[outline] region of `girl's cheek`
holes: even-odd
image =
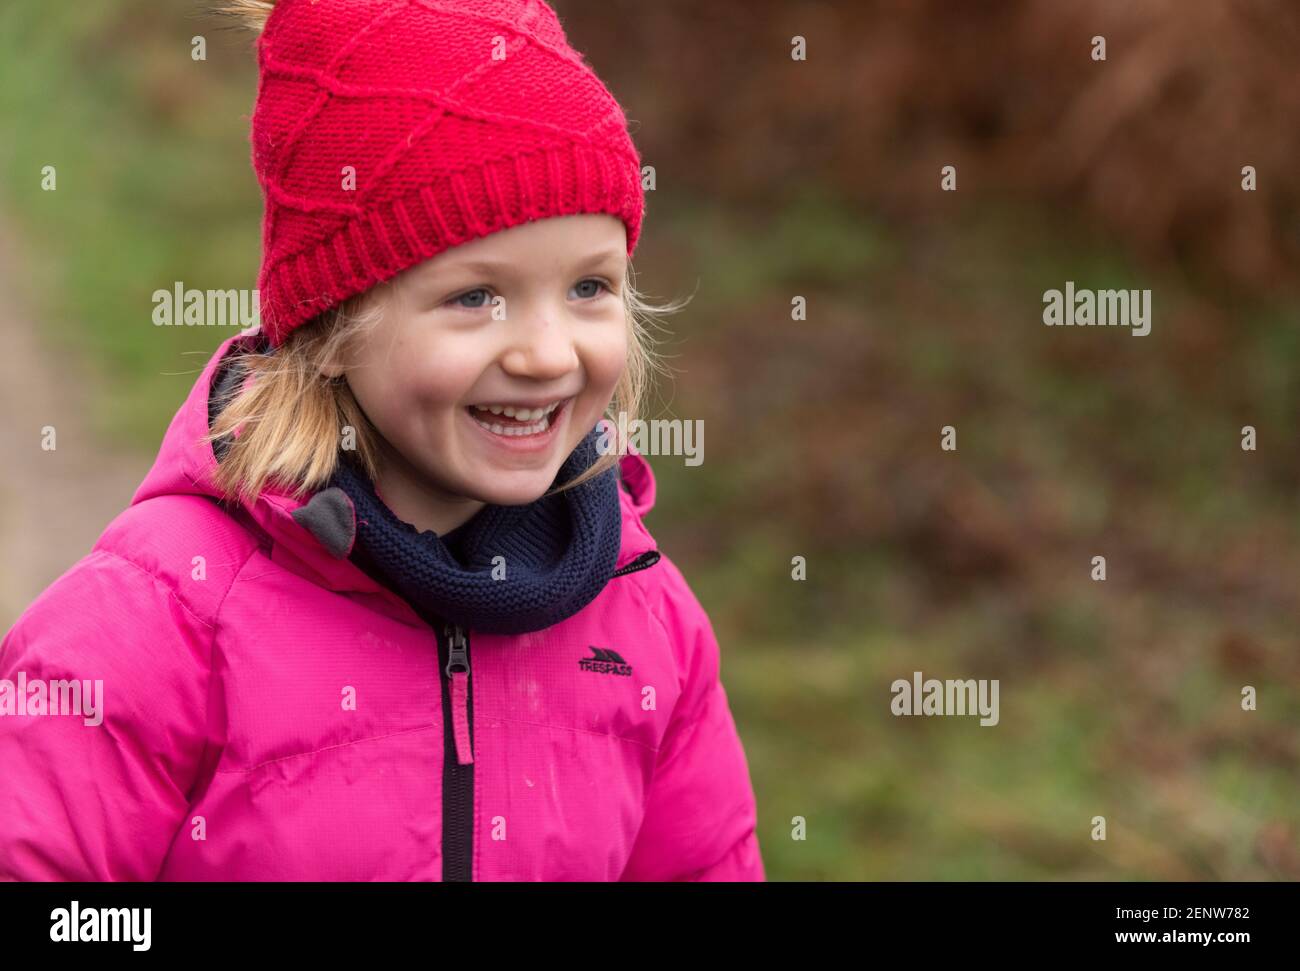
[[[589,382],[600,389],[602,393],[613,391],[626,366],[628,350],[627,336],[624,327],[611,324],[603,329],[599,335],[593,337],[586,356]]]
[[[482,370],[481,349],[430,333],[419,339],[408,339],[399,346],[390,364],[395,387],[404,398],[408,406],[426,413],[457,406],[472,387]]]
[[[448,388],[435,369],[418,367],[409,359],[400,363],[396,360],[379,363],[368,377],[367,388],[369,402],[363,401],[362,405],[380,427],[380,431],[388,437],[402,438],[427,434],[431,418],[447,406]]]

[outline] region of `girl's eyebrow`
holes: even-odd
[[[515,266],[514,261],[506,260],[476,259],[474,260],[461,260],[444,265],[436,271],[439,276],[444,273],[463,272],[480,274],[503,270],[509,271]],[[624,248],[615,247],[592,253],[572,264],[572,270],[578,271],[595,266],[599,266],[608,262],[621,261],[626,258]],[[434,271],[426,267],[421,275],[427,279]]]
[[[575,267],[589,267],[602,265],[608,262],[621,264],[627,259],[624,247],[614,247],[609,249],[596,252],[592,254],[584,260],[578,262]]]
[[[445,264],[440,268],[441,272],[459,272],[484,273],[500,269],[509,269],[512,265],[512,261],[500,260],[462,260]]]

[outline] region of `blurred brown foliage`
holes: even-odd
[[[1300,5],[1291,0],[1095,0],[1083,4],[1056,0],[865,0],[845,2],[557,0],[567,30],[626,106],[645,160],[683,186],[739,203],[770,204],[774,189],[821,181],[875,211],[916,219],[949,202],[937,190],[941,165],[957,165],[960,192],[1035,200],[1075,209],[1092,223],[1124,238],[1141,257],[1176,258],[1211,281],[1255,287],[1294,285],[1300,272],[1300,183],[1292,177],[1300,150],[1300,126],[1279,121],[1300,117]],[[1242,166],[1257,168],[1258,190],[1242,193]],[[807,38],[807,61],[791,60],[791,37]],[[1091,59],[1093,36],[1106,37],[1106,61]]]

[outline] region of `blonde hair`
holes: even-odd
[[[214,8],[216,13],[230,17],[240,26],[259,32],[263,29],[275,5],[275,0],[227,0]]]
[[[378,286],[318,316],[292,331],[280,346],[265,352],[256,349],[235,351],[226,359],[245,376],[217,402],[220,412],[202,441],[214,444],[225,438],[214,480],[228,502],[252,502],[270,484],[298,497],[323,487],[336,469],[343,432],[352,428],[356,459],[372,481],[377,477],[382,437],[365,415],[344,377],[330,377],[325,370],[354,342],[364,339],[382,317],[383,305],[374,299]],[[628,329],[628,359],[606,412],[613,447],[582,473],[556,489],[556,493],[576,486],[616,465],[627,443],[618,438],[618,415],[626,413],[628,427],[645,409],[653,373],[670,374],[657,350],[658,317],[681,310],[690,298],[657,305],[636,289],[630,259],[622,293]]]

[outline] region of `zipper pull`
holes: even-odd
[[[658,562],[661,557],[659,550],[651,550],[641,554],[622,568],[614,572],[611,577],[617,577],[648,568]]]
[[[474,762],[468,720],[468,709],[470,666],[467,635],[459,625],[447,624],[444,629],[449,644],[449,659],[445,671],[449,681],[454,737],[458,763],[464,765]]]
[[[448,624],[443,628],[449,644],[449,661],[445,672],[450,680],[457,673],[462,673],[468,675],[470,669],[468,654],[468,641],[463,629],[457,625]]]

